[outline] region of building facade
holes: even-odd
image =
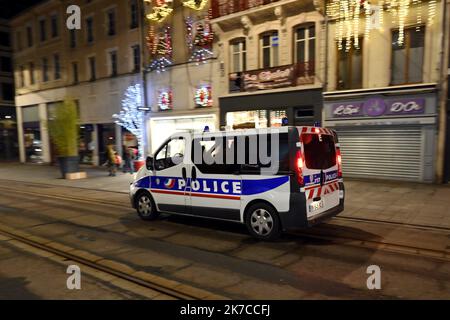
[[[14,105],[14,83],[13,72],[12,53],[10,33],[10,28],[7,20],[0,20],[0,161],[4,160],[8,161],[17,160],[18,156],[18,148],[16,115],[16,111]]]
[[[220,74],[219,81],[214,87],[219,100],[220,120],[220,127],[230,129],[253,128],[261,128],[286,124],[293,125],[311,125],[321,121],[322,99],[325,71],[325,38],[324,17],[314,1],[270,0],[251,1],[253,0],[237,1],[212,0],[213,23],[217,29],[215,48],[218,58]]]
[[[401,22],[389,6],[389,1],[372,2],[367,8],[368,14],[357,19],[345,21],[338,13],[333,16],[331,10],[342,10],[343,2],[336,0],[325,3],[325,9],[329,15],[327,53],[327,84],[324,96],[323,125],[336,129],[339,134],[345,175],[350,177],[373,178],[427,182],[441,181],[442,176],[443,150],[439,136],[445,131],[445,115],[439,115],[445,106],[441,98],[444,93],[441,72],[444,60],[445,37],[441,36],[448,33],[444,19],[444,1],[423,1],[412,4],[405,13]],[[346,29],[346,23],[352,26],[352,30]]]
[[[129,86],[142,82],[141,69],[142,46],[140,4],[140,0],[90,0],[63,1],[49,0],[41,3],[14,18],[11,22],[14,47],[14,72],[16,87],[16,95],[15,99],[18,122],[18,131],[21,162],[52,163],[55,159],[55,153],[50,140],[46,124],[53,110],[65,99],[74,99],[79,107],[80,127],[80,159],[82,163],[98,165],[105,161],[106,145],[114,144],[120,153],[124,144],[136,144],[135,139],[114,123],[112,115],[120,111],[123,94]],[[68,30],[65,22],[69,16],[66,11],[70,5],[78,5],[81,9],[81,29]]]
[[[147,129],[148,152],[153,152],[170,135],[176,132],[189,130],[202,131],[207,127],[211,130],[218,130],[218,100],[214,90],[214,85],[218,72],[218,65],[216,55],[213,51],[213,44],[216,35],[210,23],[211,15],[209,1],[197,2],[181,0],[169,1],[151,1],[146,8],[147,23],[146,30],[146,39],[147,43],[145,80],[146,84],[147,104],[151,110],[148,114]],[[170,11],[167,17],[161,18],[153,15],[164,7]]]

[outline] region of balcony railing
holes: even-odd
[[[212,10],[212,18],[216,18],[242,11],[252,8],[257,7],[279,1],[280,0],[212,0],[211,8]]]
[[[264,90],[304,85],[309,84],[314,84],[315,76],[315,61],[308,61],[310,62],[297,63],[290,65],[281,66],[272,68],[252,70],[248,71],[233,73],[229,73],[229,93],[239,92],[243,92]]]

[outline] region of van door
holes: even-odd
[[[309,218],[324,212],[334,207],[339,205],[339,190],[338,157],[336,147],[335,137],[332,131],[327,129],[310,127],[302,127],[300,139],[302,147],[304,188],[305,190],[307,218]]]
[[[220,136],[209,138],[195,137],[192,144],[192,148],[190,180],[190,194],[191,214],[193,215],[228,220],[240,221],[241,188],[242,183],[237,164],[233,158],[233,164],[227,164],[226,158],[227,148],[235,150],[236,137],[224,137]],[[216,161],[222,157],[222,161]]]
[[[151,178],[151,192],[159,210],[164,212],[185,214],[189,195],[187,191],[187,169],[184,160],[186,148],[186,139],[181,137],[172,138],[161,146],[155,154],[154,160],[155,174]]]

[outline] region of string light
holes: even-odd
[[[186,42],[189,49],[191,53],[190,61],[196,62],[196,64],[205,63],[207,59],[211,58],[213,56],[212,45],[214,37],[210,21],[211,10],[205,18],[203,22],[200,21],[196,23],[194,21],[191,17],[186,18],[185,22],[186,26]],[[193,31],[194,23],[196,28],[195,35]]]
[[[369,40],[370,38],[371,18],[370,14],[371,10],[371,6],[368,1],[365,1],[364,3],[365,15],[365,36],[366,40]]]
[[[381,0],[379,4],[379,25],[382,30],[384,23],[384,2],[385,1]]]
[[[168,66],[173,65],[172,59],[173,47],[172,49],[171,31],[171,27],[167,26],[157,35],[155,34],[153,25],[151,26],[147,38],[147,44],[152,60],[149,66],[149,70],[154,70],[158,73],[164,72]]]
[[[373,6],[369,0],[330,0],[327,5],[326,11],[328,16],[332,19],[336,21],[335,28],[335,37],[337,44],[339,50],[349,50],[353,44],[354,48],[359,48],[359,19],[365,18],[365,26],[364,35],[365,39],[369,40],[372,27],[371,18]],[[393,21],[397,23],[399,30],[398,44],[402,45],[404,41],[404,37],[405,25],[408,19],[410,12],[410,7],[413,6],[416,11],[416,30],[419,31],[422,24],[422,12],[423,0],[379,0],[374,2],[378,4],[379,11],[378,14],[379,30],[383,28],[385,18],[384,14],[389,13]],[[428,19],[427,23],[430,27],[435,22],[437,7],[437,0],[428,0]]]
[[[191,9],[199,11],[204,9],[208,2],[208,0],[186,0],[182,2],[184,4],[182,5]]]
[[[158,97],[157,102],[159,109],[164,111],[172,109],[172,90],[168,89],[165,90],[160,90],[158,93]]]
[[[173,0],[154,0],[155,3],[152,8],[152,12],[146,16],[148,20],[156,22],[161,22],[165,20],[173,11]],[[152,5],[152,0],[144,0],[144,2],[150,5]]]
[[[196,89],[195,94],[195,100],[196,106],[201,107],[208,107],[212,106],[213,100],[212,102],[211,92],[211,88],[209,85],[205,85],[200,87]]]
[[[431,26],[433,25],[435,19],[436,13],[436,0],[430,0],[428,4],[428,25]]]
[[[417,17],[416,22],[417,22],[416,31],[420,31],[420,27],[422,23],[422,0],[415,0],[416,2]]]

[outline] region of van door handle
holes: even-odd
[[[191,179],[194,181],[197,180],[197,175],[196,168],[194,167],[192,167],[191,175]]]
[[[187,175],[186,168],[183,167],[182,170],[182,177],[185,181],[187,179]]]

